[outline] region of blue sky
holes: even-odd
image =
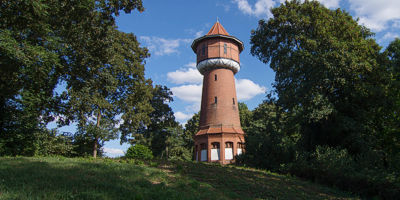
[[[267,19],[271,17],[270,8],[279,6],[282,0],[176,0],[160,1],[143,0],[145,9],[143,13],[134,12],[130,14],[123,14],[117,17],[117,27],[122,31],[135,34],[141,44],[149,49],[151,56],[146,61],[145,69],[147,78],[152,78],[153,84],[166,85],[174,94],[174,101],[170,104],[175,114],[177,121],[184,123],[195,113],[199,111],[201,94],[201,87],[202,77],[197,71],[195,64],[196,57],[190,47],[193,40],[207,33],[218,18],[228,33],[243,41],[245,48],[241,55],[241,70],[235,75],[238,100],[247,104],[250,109],[254,109],[265,98],[265,94],[271,90],[274,79],[274,73],[269,67],[250,55],[250,33],[252,29],[256,29],[260,19]],[[376,33],[375,38],[380,45],[385,47],[396,37],[400,37],[400,0],[319,0],[322,4],[331,9],[342,8],[351,14],[355,19],[359,18],[359,23],[366,26]],[[106,154],[112,157],[122,155],[129,145],[120,145],[119,140],[107,142],[104,147]],[[69,131],[75,127],[66,127]]]

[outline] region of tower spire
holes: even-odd
[[[229,36],[228,32],[225,29],[219,22],[219,20],[217,16],[217,20],[216,22],[209,31],[206,35],[225,35]]]

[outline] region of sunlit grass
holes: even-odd
[[[326,187],[285,176],[248,168],[240,168],[233,166],[222,166],[218,165],[188,162],[177,162],[155,161],[144,164],[140,161],[111,159],[59,158],[29,158],[23,157],[9,158],[0,158],[0,199],[352,199],[353,197],[345,193]]]

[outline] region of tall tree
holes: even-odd
[[[238,104],[240,120],[241,122],[241,126],[244,131],[247,132],[247,130],[250,125],[250,123],[252,119],[252,113],[248,108],[246,104],[242,102],[239,102]]]
[[[103,41],[111,39],[110,34],[118,35],[115,30],[115,16],[118,16],[121,10],[128,13],[135,9],[143,11],[142,0],[112,0],[108,1],[100,0],[87,0],[79,1],[57,0],[42,1],[38,0],[27,1],[23,0],[7,0],[1,2],[0,33],[0,107],[2,111],[0,115],[0,124],[1,128],[0,143],[7,147],[16,143],[15,139],[20,140],[21,148],[27,147],[32,138],[32,133],[40,129],[48,122],[54,119],[53,116],[68,111],[62,104],[66,99],[66,94],[58,94],[54,92],[55,87],[63,81],[71,81],[70,77],[85,71],[89,65],[95,66],[110,60],[109,56],[102,57],[105,51],[111,51],[111,41],[105,47]],[[93,57],[102,58],[101,62],[94,61]],[[142,120],[132,119],[135,123]],[[61,122],[70,120],[61,118]],[[142,58],[137,61],[142,63]],[[66,83],[71,85],[76,83]],[[11,140],[9,136],[14,136]]]
[[[149,119],[147,114],[153,110],[149,102],[151,95],[151,80],[145,80],[143,60],[148,56],[147,49],[140,48],[135,36],[121,32],[112,28],[108,34],[107,40],[93,41],[94,42],[102,43],[103,49],[102,54],[88,55],[82,58],[80,54],[75,58],[74,62],[79,61],[78,66],[85,62],[86,66],[79,69],[80,73],[70,73],[66,80],[69,99],[70,112],[79,122],[79,126],[88,126],[87,122],[90,117],[94,116],[96,120],[95,125],[97,131],[91,131],[93,138],[93,156],[96,157],[99,142],[114,138],[114,133],[101,131],[102,124],[101,123],[103,118],[112,122],[107,125],[114,127],[119,120],[117,117],[121,117],[121,123],[120,128],[124,135],[128,134],[131,130],[138,128],[140,123],[146,123]]]
[[[191,151],[192,155],[192,160],[196,159],[195,158],[194,149],[194,138],[195,134],[199,131],[200,113],[201,112],[197,112],[189,119],[185,125],[184,136],[184,146]]]
[[[155,109],[149,115],[150,120],[150,124],[146,125],[142,123],[140,127],[138,127],[130,141],[133,144],[138,143],[149,147],[152,151],[154,156],[162,156],[166,154],[168,146],[166,142],[168,138],[172,133],[175,128],[179,126],[179,123],[175,121],[174,113],[168,103],[173,101],[172,92],[165,86],[157,85],[153,88],[152,93],[153,97],[150,101],[151,106]],[[128,138],[122,138],[125,139],[130,139]]]
[[[379,54],[380,48],[372,38],[373,34],[366,28],[360,25],[346,12],[339,9],[335,10],[329,10],[316,1],[302,1],[294,0],[272,9],[273,17],[267,21],[260,19],[258,29],[252,32],[251,39],[251,53],[256,56],[262,61],[269,64],[276,74],[274,86],[278,99],[278,105],[290,112],[301,126],[301,130],[304,146],[311,151],[318,145],[342,146],[347,148],[353,153],[359,153],[368,149],[374,139],[379,133],[379,125],[374,120],[378,118],[379,102],[384,96],[384,82],[386,75],[379,63]]]
[[[383,54],[385,58],[387,69],[390,74],[389,82],[388,87],[388,97],[383,105],[385,106],[385,110],[387,114],[383,117],[384,123],[384,130],[382,134],[380,139],[382,148],[385,150],[385,154],[388,154],[389,159],[391,166],[396,167],[398,172],[400,169],[397,164],[400,159],[400,143],[397,141],[400,141],[400,75],[400,39],[396,38],[395,40],[390,43]]]

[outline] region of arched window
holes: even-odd
[[[224,47],[224,54],[227,54],[227,44],[225,42]]]
[[[233,143],[231,142],[226,142],[225,145],[225,160],[232,160],[233,158]]]
[[[239,142],[237,144],[237,155],[241,155],[243,151],[244,147],[244,144]]]
[[[205,53],[206,47],[204,43],[202,46],[202,54],[204,57]]]
[[[220,159],[220,143],[218,142],[214,142],[210,145],[212,145],[211,152],[211,161],[221,160]]]
[[[200,161],[207,161],[207,145],[205,143],[203,143],[201,144],[200,145],[201,152],[200,155],[201,153],[200,157]]]

